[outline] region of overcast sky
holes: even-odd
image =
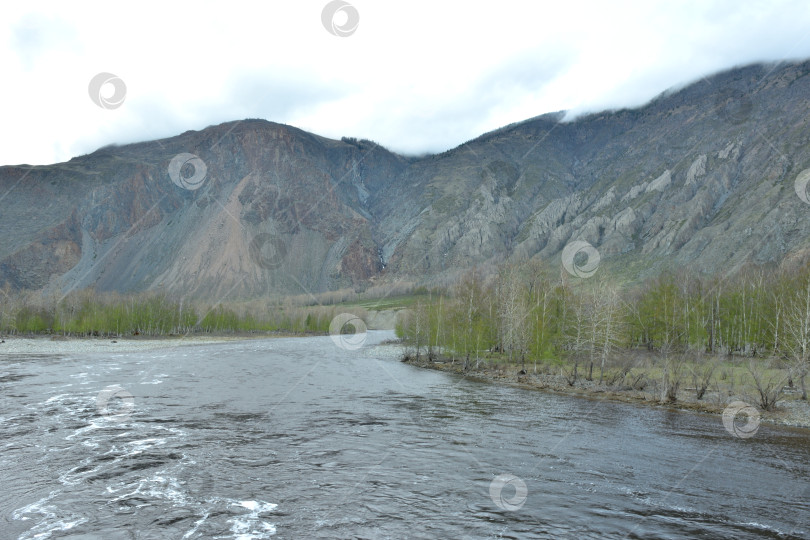
[[[0,63],[2,67],[2,129],[0,133],[0,164],[41,164],[63,161],[105,145],[166,137],[247,116],[286,123],[329,137],[353,136],[372,139],[398,152],[416,153],[443,151],[497,127],[551,111],[570,110],[571,114],[642,104],[666,89],[736,65],[760,61],[810,58],[810,1],[786,1],[558,1],[472,2],[355,0],[322,23],[326,0],[163,2],[6,2],[0,13]],[[90,81],[99,73],[113,73],[127,86],[119,107],[107,108],[95,104],[89,93]],[[112,84],[100,89],[102,99],[118,99]],[[354,29],[352,7],[360,20]]]

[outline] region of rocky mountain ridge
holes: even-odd
[[[795,189],[797,176],[810,166],[810,62],[752,66],[731,70],[664,94],[641,108],[599,113],[564,122],[561,114],[544,115],[496,130],[441,154],[418,157],[400,156],[368,140],[332,140],[261,119],[231,122],[157,141],[107,147],[58,165],[0,167],[0,285],[15,289],[45,289],[59,294],[82,287],[120,291],[165,290],[189,296],[241,298],[274,294],[303,294],[376,284],[447,282],[468,268],[537,257],[557,263],[564,246],[580,239],[598,250],[602,267],[633,281],[667,268],[687,265],[705,272],[730,272],[748,263],[776,264],[807,259],[810,236],[808,195]]]

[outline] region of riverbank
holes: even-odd
[[[7,336],[0,338],[0,357],[5,354],[73,354],[96,353],[125,353],[173,347],[216,344],[255,339],[262,339],[280,337],[300,337],[304,334],[278,333],[246,333],[218,334],[162,336],[87,337],[78,337],[55,335],[35,336],[31,337]],[[305,335],[324,335],[319,333]]]
[[[523,374],[519,365],[509,364],[481,364],[478,369],[471,367],[464,369],[464,361],[438,357],[432,361],[423,356],[418,361],[406,355],[405,347],[397,343],[391,343],[387,346],[399,348],[399,358],[402,362],[421,368],[450,373],[488,382],[587,398],[629,403],[637,403],[674,410],[685,410],[720,415],[732,401],[741,400],[756,406],[754,396],[744,396],[716,390],[708,391],[700,401],[685,387],[679,394],[678,401],[673,403],[662,401],[655,391],[645,391],[601,385],[596,380],[591,381],[581,378],[571,386],[564,376],[532,371],[533,367],[528,366]],[[760,411],[760,422],[783,426],[810,429],[810,402],[801,400],[795,395],[788,395],[778,402],[775,410],[767,411]]]

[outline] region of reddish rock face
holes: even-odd
[[[162,142],[110,147],[56,166],[29,168],[0,168],[0,187],[17,196],[10,212],[0,212],[0,226],[16,240],[0,247],[0,286],[6,283],[12,288],[39,289],[64,276],[59,286],[94,287],[98,290],[138,291],[157,287],[195,296],[242,295],[318,292],[347,283],[357,284],[379,273],[377,247],[372,238],[372,218],[365,202],[378,177],[396,177],[410,162],[371,143],[326,140],[293,128],[262,121],[243,121],[187,133]],[[181,152],[196,155],[205,165],[206,174],[197,190],[184,189],[170,177],[169,164]],[[268,246],[256,246],[255,238],[274,238],[269,244],[279,253],[266,253]],[[43,200],[60,203],[43,205]]]
[[[340,261],[337,269],[340,274],[348,277],[351,281],[353,285],[358,285],[366,282],[371,278],[379,273],[381,266],[379,262],[379,255],[375,249],[368,245],[366,245],[358,239],[349,246],[346,253]]]

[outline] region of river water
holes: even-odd
[[[377,342],[393,336],[386,332],[369,332],[363,349],[340,348],[328,337],[256,340],[113,355],[47,356],[0,356],[0,538],[159,539],[163,538],[804,538],[810,537],[810,431],[762,426],[753,438],[736,438],[725,430],[719,417],[502,387],[402,364]]]

